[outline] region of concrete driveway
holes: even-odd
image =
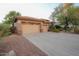
[[[46,53],[51,56],[79,56],[79,35],[77,34],[61,33],[55,33],[51,32],[47,32],[45,33],[41,33],[33,35],[26,36],[25,34],[25,37],[38,47],[40,49]]]

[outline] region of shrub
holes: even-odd
[[[54,32],[60,32],[60,30],[55,27],[53,27],[52,30]]]
[[[57,29],[55,26],[51,25],[50,24],[49,31],[58,32],[60,32],[60,29]]]
[[[10,25],[8,24],[0,24],[0,35],[1,37],[10,35],[11,34],[10,29]]]
[[[59,25],[55,25],[55,28],[61,31],[64,29]]]
[[[59,25],[55,25],[56,28],[59,29],[62,27]]]
[[[60,30],[56,29],[51,30],[54,32],[60,32]]]
[[[79,34],[79,28],[75,28],[74,31],[75,33]]]

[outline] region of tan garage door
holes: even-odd
[[[48,31],[48,27],[49,26],[45,25],[43,27],[43,32],[47,32]]]
[[[40,32],[40,24],[32,24],[26,23],[28,24],[24,23],[22,25],[22,33],[25,34],[34,34]]]

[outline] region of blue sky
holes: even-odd
[[[54,3],[33,3],[19,4],[13,4],[15,3],[12,4],[8,3],[10,4],[7,3],[3,3],[5,4],[0,4],[0,22],[3,20],[5,19],[3,19],[6,14],[8,14],[8,12],[14,10],[19,12],[24,16],[29,16],[33,17],[42,18],[48,19],[51,14],[54,10],[54,8],[58,6],[60,4]]]
[[[73,5],[78,6],[79,6],[79,3],[76,3]]]

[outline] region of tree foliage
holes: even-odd
[[[2,24],[4,23],[0,24],[0,37],[7,36],[11,34],[10,29],[10,25],[8,24]]]
[[[16,16],[20,16],[22,15],[18,12],[14,11],[10,11],[5,17],[4,19],[5,19],[4,23],[8,24],[12,24],[13,21]]]
[[[3,37],[11,34],[11,25],[13,24],[15,16],[16,18],[16,16],[20,16],[22,15],[18,12],[14,11],[10,11],[5,17],[3,22],[1,23],[0,24],[0,37]]]
[[[73,6],[71,6],[66,9],[65,9],[61,12],[55,15],[54,18],[57,18],[58,22],[59,20],[61,24],[63,24],[65,29],[68,28],[69,25],[72,25],[74,29],[78,26],[79,26],[79,7],[75,6],[71,5]],[[65,13],[64,14],[64,12],[65,12]]]

